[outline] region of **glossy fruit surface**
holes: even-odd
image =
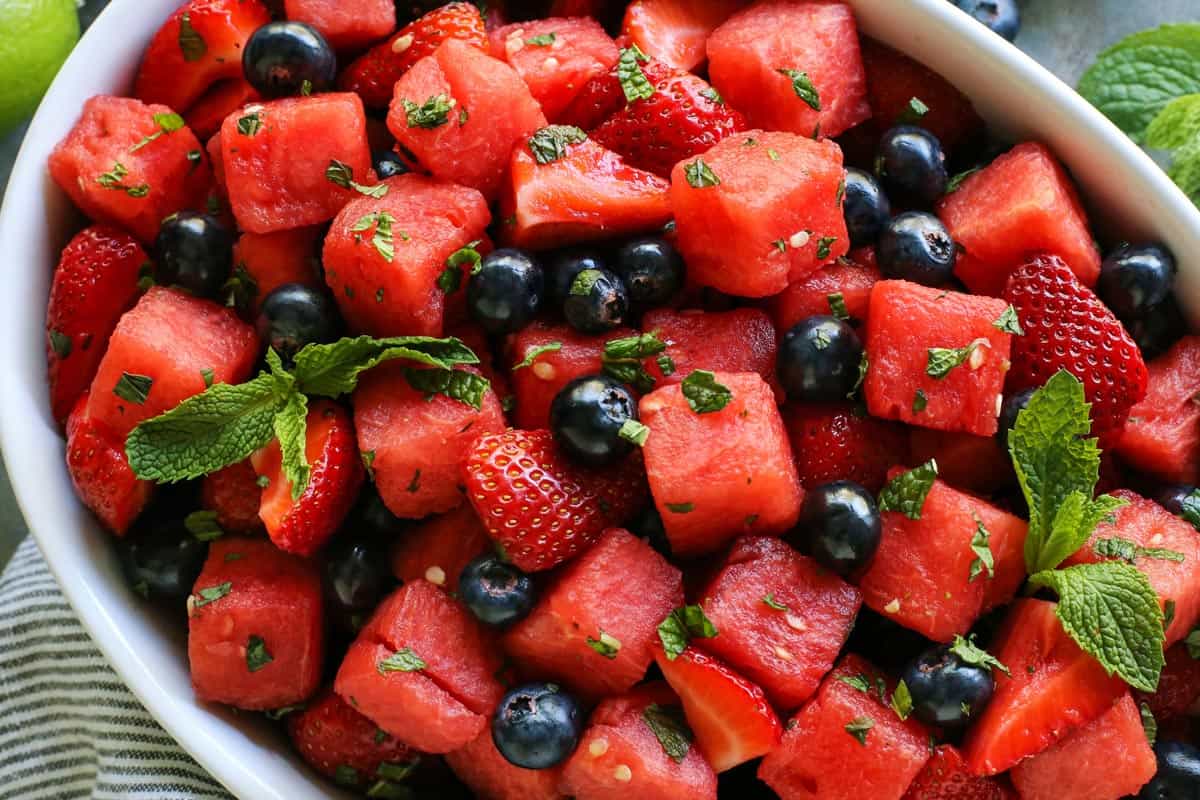
[[[929,286],[941,286],[952,278],[957,256],[956,244],[938,217],[922,212],[906,212],[893,219],[885,225],[879,239],[876,254],[879,266],[885,277],[905,280]]]
[[[532,608],[536,598],[534,587],[529,576],[514,566],[489,553],[476,558],[468,564],[461,574],[458,585],[459,597],[480,621],[493,626],[507,625],[524,617]]]
[[[1177,270],[1174,256],[1162,246],[1155,244],[1131,245],[1126,244],[1109,254],[1102,263],[1097,292],[1106,305],[1122,320],[1134,320],[1144,318],[1150,310],[1163,303],[1171,292]]]
[[[467,289],[468,304],[474,319],[490,334],[512,333],[526,326],[534,317],[542,304],[545,289],[543,271],[539,262],[529,253],[513,249],[500,249],[489,254],[483,260],[479,271],[471,276]]]
[[[214,216],[186,211],[168,217],[162,224],[155,246],[158,260],[155,276],[157,283],[168,286],[177,286],[199,297],[215,299],[229,277],[232,265],[233,238],[227,227]]]
[[[891,203],[876,178],[865,171],[855,168],[848,168],[846,172],[845,194],[843,201],[843,209],[852,247],[856,248],[874,245],[891,216]]]
[[[1161,741],[1155,745],[1154,750],[1158,765],[1158,773],[1138,794],[1138,800],[1191,800],[1200,794],[1200,750],[1190,744],[1176,741]]]
[[[982,712],[991,698],[995,687],[990,671],[984,667],[966,663],[948,647],[942,646],[922,654],[904,672],[903,679],[912,697],[914,715],[927,725],[948,729],[960,729],[969,724],[970,720]]]
[[[373,156],[373,167],[380,180],[406,174],[411,171],[409,164],[397,153],[391,150],[376,152]]]
[[[118,551],[123,571],[131,588],[145,599],[182,602],[188,596],[204,564],[208,549],[207,543],[199,540],[188,531],[181,520],[141,524],[126,537],[118,541]]]
[[[778,359],[779,379],[790,399],[802,402],[834,402],[845,399],[854,391],[864,347],[856,331],[845,322],[829,316],[816,316],[799,323],[783,337]]]
[[[630,312],[630,301],[629,292],[619,277],[610,271],[589,269],[577,274],[569,289],[563,305],[563,311],[568,323],[579,332],[587,334],[601,334],[624,325]]]
[[[337,76],[337,60],[334,51],[324,37],[312,25],[295,21],[275,21],[258,28],[246,44],[242,57],[243,68],[246,79],[258,92],[267,97],[281,97],[329,91]]]
[[[916,207],[929,208],[945,193],[948,180],[944,151],[938,138],[923,128],[905,125],[893,128],[886,132],[881,141],[875,163],[876,173],[891,197]]]
[[[625,283],[634,306],[642,309],[650,308],[664,304],[683,287],[686,269],[683,259],[671,243],[660,237],[646,237],[627,242],[618,250],[613,263],[614,270]]]
[[[503,756],[515,765],[529,769],[543,769],[555,766],[570,756],[578,742],[584,723],[584,716],[575,699],[554,684],[534,683],[519,687],[509,692],[501,701],[492,722],[492,733],[495,744]]]
[[[1014,41],[1020,29],[1020,13],[1016,0],[957,0],[957,5],[987,27],[1009,41]]]
[[[327,610],[336,624],[349,634],[357,633],[377,605],[397,585],[389,567],[387,541],[370,534],[355,536],[346,531],[333,540],[323,555],[323,575]]]
[[[293,283],[284,285],[272,291],[263,301],[256,326],[260,340],[268,347],[274,349],[286,362],[308,344],[327,343],[336,339],[341,325],[336,305],[326,291]]]
[[[826,567],[842,575],[848,575],[868,565],[878,548],[882,532],[881,518],[874,496],[862,486],[848,481],[839,481],[810,488],[806,491],[795,535],[801,543],[801,548]]]
[[[594,375],[577,379],[562,389],[551,404],[550,425],[557,441],[570,457],[589,466],[602,466],[627,455],[634,445],[621,435],[625,425],[638,419],[637,399],[625,385],[606,375]]]

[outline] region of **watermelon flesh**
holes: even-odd
[[[491,541],[471,506],[465,503],[457,509],[421,522],[396,543],[391,552],[392,573],[404,583],[424,579],[451,592],[456,591],[462,570],[475,558],[490,549]]]
[[[905,793],[903,800],[1010,800],[1013,796],[1010,790],[1003,784],[992,778],[974,776],[968,770],[958,750],[953,745],[940,745],[933,752],[928,762]]]
[[[260,303],[273,291],[286,284],[296,283],[315,288],[321,286],[317,245],[322,230],[317,227],[306,227],[265,234],[243,233],[236,242],[233,253],[235,268],[242,267],[253,282],[253,300],[246,313],[251,317],[256,317]]]
[[[880,280],[880,273],[876,265],[873,249],[853,251],[846,260],[839,259],[792,283],[782,292],[770,301],[769,307],[780,337],[796,324],[812,316],[834,314],[831,298],[840,295],[850,319],[861,323],[867,321],[872,287]]]
[[[1115,449],[1124,461],[1165,481],[1194,485],[1200,482],[1200,405],[1194,401],[1200,393],[1200,336],[1186,336],[1174,345],[1171,350],[1148,364],[1149,379],[1146,397],[1131,409],[1124,433]]]
[[[392,33],[396,25],[396,10],[393,0],[364,0],[348,5],[340,0],[284,0],[286,18],[311,24],[335,49],[352,50],[368,46]]]
[[[446,754],[445,761],[460,781],[467,785],[479,800],[557,800],[565,796],[557,789],[563,772],[562,766],[539,770],[524,769],[511,764],[497,749],[489,726],[474,740],[462,748]]]
[[[661,309],[648,312],[643,316],[642,327],[644,331],[657,333],[659,339],[668,345],[665,354],[671,358],[674,368],[670,375],[664,375],[655,357],[646,360],[645,369],[660,385],[679,383],[695,369],[726,372],[757,373],[768,383],[777,388],[775,363],[777,350],[775,329],[766,313],[758,309],[745,308],[724,312],[707,312],[693,309],[681,311]]]

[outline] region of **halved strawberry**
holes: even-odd
[[[971,774],[958,750],[950,745],[942,745],[935,749],[930,759],[904,795],[903,800],[1007,800],[1014,796],[1007,788],[995,780],[976,776]]]
[[[80,499],[99,519],[103,525],[118,536],[123,535],[149,501],[155,484],[137,478],[129,465],[124,448],[124,442],[115,438],[102,427],[95,424],[87,414],[87,396],[86,392],[79,399],[67,422],[66,463],[76,492]]]
[[[111,334],[122,314],[133,306],[139,294],[139,273],[143,265],[148,265],[148,256],[134,237],[110,225],[94,225],[78,233],[63,251],[53,277],[46,318],[48,371],[52,411],[56,421],[63,425],[78,399],[87,389],[95,375]]]
[[[252,455],[251,460],[257,475],[269,482],[262,490],[259,514],[272,541],[282,550],[304,556],[314,554],[339,527],[354,503],[364,476],[350,415],[344,408],[330,401],[322,400],[311,406],[307,416],[306,454],[310,469],[309,483],[298,501],[292,501],[292,486],[283,473],[280,445],[275,441]]]
[[[607,73],[593,78],[585,85],[559,117],[558,121],[564,124],[577,126],[584,130],[592,130],[625,107],[627,101],[615,67]],[[647,63],[640,64],[642,71],[651,85],[655,85],[676,74],[675,70],[663,62],[651,58]]]
[[[606,528],[622,526],[642,505],[647,494],[643,464],[639,454],[603,469],[588,469],[569,462],[548,431],[510,430],[478,438],[463,463],[462,476],[468,497],[492,539],[500,543],[510,561],[525,571],[547,570],[575,556],[592,544]]]
[[[846,403],[840,405],[792,404],[782,410],[802,486],[809,488],[837,480],[853,480],[872,491],[881,490],[890,468],[908,462],[909,444],[904,426],[867,416]]]
[[[692,0],[636,0],[627,7],[622,32],[645,53],[683,71],[691,71],[705,62],[707,57],[705,47],[709,35],[736,11],[746,4],[746,0],[707,0],[703,3]]]
[[[459,39],[487,52],[488,40],[483,19],[477,6],[466,2],[454,2],[433,10],[403,28],[386,41],[372,48],[346,67],[339,79],[339,85],[344,90],[357,93],[368,107],[387,108],[393,97],[394,85],[413,64],[432,53],[447,39]]]
[[[259,514],[261,492],[257,482],[259,477],[248,459],[205,476],[202,483],[201,504],[204,509],[216,512],[216,521],[223,531],[233,533],[249,533],[261,530],[262,524]]]
[[[762,689],[738,674],[717,658],[690,647],[673,660],[668,659],[661,646],[655,646],[655,659],[665,678],[682,702],[687,720],[695,736],[697,744],[715,772],[719,773],[766,754],[780,739],[783,728]]]
[[[201,141],[206,141],[214,135],[218,133],[225,118],[230,114],[255,101],[260,99],[259,93],[241,77],[221,80],[215,83],[201,96],[192,105],[184,116],[188,125]]]
[[[1146,703],[1159,723],[1165,722],[1184,715],[1200,698],[1200,661],[1192,658],[1186,645],[1181,642],[1169,648],[1165,653],[1165,663],[1156,692],[1149,694],[1134,690],[1134,696],[1138,703]]]

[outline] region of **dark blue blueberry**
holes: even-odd
[[[333,87],[337,72],[337,60],[333,49],[322,35],[314,28],[306,23],[294,21],[275,21],[258,28],[246,43],[242,60],[243,70],[246,80],[262,95],[269,98],[290,96],[327,91]]]
[[[809,489],[805,495],[798,523],[791,536],[805,553],[810,555],[827,568],[841,575],[849,575],[869,565],[874,557],[880,543],[882,529],[880,513],[873,495],[861,485],[848,481],[837,481]]]
[[[191,534],[179,518],[137,525],[128,535],[117,540],[119,560],[128,583],[135,591],[146,599],[184,601],[191,592],[207,557],[208,545]]]
[[[938,138],[925,129],[913,126],[901,125],[888,130],[881,140],[875,163],[875,172],[890,197],[903,205],[930,209],[945,193],[949,177],[945,161],[945,154]]]
[[[864,606],[859,610],[845,648],[849,652],[857,653],[890,672],[897,673],[933,643],[916,632],[902,626],[886,614],[877,613]]]
[[[686,273],[686,268],[682,257],[671,243],[660,237],[646,237],[627,242],[618,249],[614,263],[614,270],[624,282],[633,304],[642,309],[652,308],[667,303],[683,286]]]
[[[155,244],[157,259],[155,279],[158,284],[179,287],[198,297],[217,298],[231,273],[233,254],[233,236],[227,227],[213,216],[185,210],[167,217],[162,223]]]
[[[346,529],[332,539],[323,556],[324,587],[327,609],[334,623],[344,632],[354,635],[360,629],[376,606],[398,584],[390,568],[388,539],[355,529]]]
[[[561,308],[569,295],[570,288],[578,274],[586,270],[608,270],[608,261],[598,249],[583,246],[569,248],[557,251],[547,257],[546,265],[547,275],[547,290],[550,302]]]
[[[1145,359],[1150,360],[1166,352],[1182,337],[1188,333],[1188,325],[1174,295],[1169,295],[1166,300],[1151,309],[1140,319],[1123,321],[1128,332],[1140,349]]]
[[[340,329],[340,319],[337,307],[326,291],[295,283],[290,283],[276,288],[262,301],[256,325],[260,340],[278,352],[284,360],[288,361],[308,344],[333,342],[338,336]]]
[[[411,171],[409,166],[399,154],[391,150],[384,150],[373,153],[373,168],[380,179],[395,177],[406,174]]]
[[[1196,486],[1181,484],[1169,484],[1158,487],[1149,494],[1150,498],[1174,515],[1183,516],[1185,500],[1198,491]]]
[[[849,168],[846,172],[845,192],[843,202],[843,210],[852,248],[874,245],[891,216],[891,206],[887,196],[877,180],[865,171],[855,168]]]
[[[1019,412],[1026,408],[1036,390],[1031,388],[1011,394],[1005,395],[1001,406],[997,435],[1002,444],[1007,444],[1008,434],[1015,425]]]
[[[1096,291],[1107,306],[1122,320],[1133,320],[1143,318],[1150,310],[1165,301],[1170,293],[1175,279],[1176,267],[1174,258],[1164,247],[1155,244],[1133,245],[1125,244],[1115,250],[1104,259]]]
[[[1153,779],[1143,787],[1137,796],[1138,800],[1198,800],[1200,796],[1200,750],[1190,744],[1173,741],[1158,741],[1154,746],[1157,765],[1157,772]]]
[[[484,257],[478,271],[470,277],[467,289],[467,302],[474,319],[491,335],[515,333],[530,323],[541,307],[544,291],[544,278],[542,266],[529,252],[515,249],[498,249]]]
[[[578,702],[557,685],[549,683],[531,683],[512,690],[502,699],[492,721],[492,734],[494,743],[501,754],[512,764],[527,769],[547,769],[563,762],[575,751],[582,730],[584,721]]]
[[[626,324],[630,310],[630,298],[627,288],[619,277],[611,271],[587,269],[577,274],[569,289],[563,305],[563,313],[569,325],[583,334],[598,334],[607,332]]]
[[[787,332],[779,349],[777,369],[779,379],[789,398],[798,402],[831,402],[844,401],[853,391],[858,381],[863,348],[860,338],[850,325],[831,316],[814,316],[800,322]]]
[[[645,506],[628,524],[628,529],[637,536],[646,540],[657,551],[670,559],[672,553],[670,542],[666,535],[662,518],[656,507],[651,503]]]
[[[638,420],[638,405],[634,396],[625,385],[606,375],[592,375],[576,379],[568,384],[555,396],[550,409],[550,427],[556,440],[572,459],[590,466],[603,466],[629,453],[634,446],[619,434],[626,423]]]
[[[885,227],[878,241],[876,256],[881,272],[889,278],[906,280],[938,288],[951,280],[957,257],[957,247],[943,223],[934,215],[924,212],[906,212],[892,219]]]
[[[396,539],[409,528],[411,523],[395,516],[387,507],[371,481],[367,481],[364,486],[346,524],[347,529],[351,527],[361,531],[363,536],[372,536]]]
[[[488,625],[501,626],[515,622],[525,617],[533,606],[536,598],[533,583],[530,576],[511,564],[503,561],[497,555],[489,553],[476,558],[465,567],[459,579],[458,596],[478,619]]]
[[[1020,28],[1020,15],[1016,0],[957,0],[958,7],[970,14],[977,20],[1010,42],[1015,40]]]
[[[914,660],[903,672],[902,677],[912,698],[914,716],[925,724],[950,730],[960,730],[981,714],[992,697],[995,685],[990,670],[984,667],[965,663],[944,644],[927,651]]]

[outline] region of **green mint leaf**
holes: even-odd
[[[603,273],[596,269],[584,269],[574,279],[569,289],[570,296],[588,296],[597,282],[603,277]]]
[[[566,125],[552,125],[536,131],[527,143],[537,163],[543,165],[552,163],[567,156],[569,146],[582,143],[588,138],[586,133],[578,127]]]
[[[1148,744],[1153,747],[1157,741],[1158,725],[1152,711],[1147,703],[1143,701],[1139,705],[1139,713]]]
[[[1163,606],[1164,630],[1168,630],[1173,622],[1175,617],[1176,609],[1177,605],[1175,599],[1168,599]]]
[[[548,353],[557,352],[561,351],[563,345],[561,341],[555,341],[530,348],[522,361],[512,367],[512,371],[515,372],[521,369],[531,367],[539,357]]]
[[[655,90],[641,68],[641,64],[649,59],[635,46],[622,49],[617,66],[617,76],[627,103],[631,104],[639,100],[648,99],[654,95]]]
[[[1200,92],[1179,97],[1169,102],[1152,121],[1146,131],[1146,145],[1153,148],[1174,150],[1185,146],[1200,136]]]
[[[1175,152],[1172,164],[1168,170],[1168,175],[1193,202],[1200,207],[1200,136]]]
[[[827,295],[827,300],[832,314],[836,319],[843,320],[849,320],[850,316],[842,293],[838,292]]]
[[[285,479],[291,484],[291,496],[293,501],[297,501],[303,494],[308,485],[310,470],[306,455],[307,410],[307,397],[299,392],[292,392],[273,421],[273,429],[281,450],[281,463]]]
[[[377,663],[377,670],[382,676],[392,672],[411,672],[423,670],[427,667],[426,662],[414,653],[412,649],[405,647]]]
[[[362,233],[374,227],[375,231],[372,237],[372,244],[380,255],[389,263],[393,261],[395,257],[393,226],[396,220],[388,211],[380,211],[364,215],[351,228],[352,232]],[[402,232],[401,237],[407,241],[407,235]],[[347,294],[351,290],[347,286]]]
[[[325,172],[327,180],[341,188],[352,189],[368,197],[375,199],[381,199],[388,193],[389,187],[382,183],[371,186],[367,186],[354,181],[353,169],[350,165],[332,158]],[[380,212],[380,216],[387,212]]]
[[[666,503],[666,506],[670,512],[677,514],[684,514],[691,513],[695,507],[693,502],[685,502],[683,503]]]
[[[201,588],[191,597],[192,603],[192,607],[197,609],[207,605],[218,601],[228,595],[232,589],[232,583],[227,581],[214,586]]]
[[[260,636],[255,635],[251,635],[248,639],[246,647],[246,661],[249,672],[253,673],[259,671],[273,661],[273,657],[266,647],[265,642]]]
[[[481,240],[474,240],[453,253],[446,261],[446,271],[454,270],[454,286],[450,289],[442,285],[446,272],[439,278],[439,285],[447,294],[455,291],[461,283],[462,267],[470,265],[469,273],[473,275],[481,270],[482,257],[476,248],[481,244]]]
[[[692,732],[686,721],[682,708],[675,706],[661,706],[657,704],[649,704],[643,712],[642,719],[658,740],[665,754],[679,765],[686,757],[694,737]]]
[[[72,353],[73,344],[70,336],[55,329],[50,329],[48,333],[50,343],[53,351],[59,359],[65,359]]]
[[[1198,530],[1200,530],[1200,489],[1194,491],[1183,499],[1181,510],[1181,516]]]
[[[407,368],[405,372],[406,379],[413,388],[428,395],[440,394],[463,403],[477,410],[481,409],[483,397],[490,387],[490,383],[482,376],[465,370],[453,369],[421,369]]]
[[[655,360],[655,362],[664,376],[672,376],[677,369],[673,360],[670,356],[664,354],[659,356]]]
[[[442,339],[420,336],[408,336],[376,339],[366,335],[326,344],[311,344],[302,349],[294,358],[294,373],[297,385],[305,394],[336,397],[353,392],[362,373],[388,361],[399,359],[410,361],[414,364],[451,370],[454,366],[479,364],[479,359],[461,340],[451,337]]]
[[[791,80],[794,93],[814,111],[821,111],[821,104],[819,93],[806,72],[780,67],[777,71]]]
[[[698,414],[718,412],[725,408],[731,401],[733,396],[731,391],[725,386],[717,382],[714,373],[704,370],[695,370],[682,380],[681,389],[682,393],[692,410]]]
[[[866,350],[864,349],[860,358],[858,369],[858,375],[855,383],[851,390],[847,395],[847,399],[853,399],[863,385],[869,369],[869,359]]]
[[[648,427],[636,420],[630,419],[625,421],[620,429],[618,434],[620,438],[638,447],[643,447],[648,439],[650,432]]]
[[[668,346],[659,337],[657,332],[650,332],[606,342],[602,356],[602,368],[605,374],[623,383],[629,384],[643,394],[652,391],[657,381],[645,370],[644,359],[662,355]],[[670,370],[663,369],[664,374],[674,373],[674,366],[672,361]]]
[[[420,469],[416,469],[410,482],[406,488],[406,491],[410,493],[417,493],[420,489],[420,483],[421,471]]]
[[[359,784],[359,778],[357,770],[348,765],[338,765],[335,770],[334,780],[337,785],[349,787],[357,787]]]
[[[253,137],[262,129],[263,125],[260,111],[254,111],[239,118],[237,122],[237,132],[242,135]]]
[[[701,188],[714,187],[721,184],[721,180],[704,161],[701,157],[685,165],[684,171],[687,182],[692,188]]]
[[[1009,305],[1000,316],[997,320],[992,323],[994,327],[1003,332],[1022,337],[1025,333],[1020,324],[1016,310],[1012,305]]]
[[[153,114],[153,120],[160,129],[145,137],[130,148],[129,153],[136,152],[162,136],[178,130],[184,127],[186,123],[180,115],[173,112]],[[196,151],[197,157],[198,161],[201,155]],[[187,157],[192,160],[191,152]]]
[[[223,285],[219,294],[224,297],[224,302],[227,307],[234,308],[243,313],[248,313],[253,306],[258,296],[258,285],[256,280],[249,272],[245,264],[239,261],[234,267],[229,277]]]
[[[194,62],[203,58],[207,52],[207,45],[205,41],[192,25],[189,12],[184,12],[181,17],[177,41],[185,62]]]
[[[586,639],[587,645],[594,651],[600,655],[611,660],[616,658],[621,648],[621,642],[617,639],[601,629],[598,638],[594,638],[589,635]]]
[[[946,194],[951,194],[959,190],[965,181],[973,175],[982,170],[982,167],[976,167],[956,174],[951,177],[947,184]]]
[[[144,405],[153,387],[153,379],[148,376],[123,372],[113,390],[113,394],[126,401],[138,405]]]
[[[143,184],[131,186],[123,183],[123,179],[129,175],[127,168],[119,162],[115,162],[111,171],[100,174],[95,181],[103,188],[123,191],[131,197],[140,198],[147,196],[149,189],[148,184]]]
[[[1190,657],[1194,660],[1200,660],[1200,627],[1190,632],[1184,641],[1185,645]]]
[[[725,101],[723,97],[716,88],[710,86],[700,92],[701,95],[717,105],[724,105]]]
[[[938,380],[943,379],[955,368],[967,363],[978,347],[983,346],[989,346],[986,339],[978,339],[963,347],[959,348],[928,348],[926,374]]]
[[[896,122],[897,125],[917,125],[930,111],[929,107],[919,98],[914,96],[909,101],[905,108],[898,116]]]
[[[854,689],[863,693],[869,693],[871,690],[871,684],[869,678],[865,675],[861,673],[853,676],[842,675],[837,677],[838,681]]]
[[[451,111],[458,103],[443,92],[429,98],[420,105],[406,98],[401,100],[402,106],[405,112],[408,128],[434,129],[447,123]]]
[[[990,547],[990,534],[981,520],[975,516],[976,530],[970,543],[970,547],[976,557],[972,562],[969,569],[969,582],[973,582],[977,578],[986,570],[988,579],[994,578],[995,566],[994,557]]]
[[[879,511],[893,511],[901,513],[913,520],[919,520],[927,496],[938,474],[938,467],[936,461],[932,459],[924,464],[898,475],[886,484],[879,494]]]
[[[974,635],[972,634],[965,638],[957,634],[950,648],[950,652],[959,658],[963,663],[984,668],[990,671],[996,669],[1011,677],[1011,672],[1005,665],[985,650],[977,646],[974,642]]]
[[[856,739],[862,746],[866,747],[868,734],[875,724],[871,718],[866,716],[860,716],[845,725],[845,731]]]
[[[420,758],[414,755],[411,761],[403,762],[388,762],[382,763],[376,768],[376,773],[380,778],[396,782],[402,782],[408,779],[420,764]],[[391,738],[386,732],[381,730],[376,733],[376,743],[380,744]],[[379,738],[382,733],[383,739]]]
[[[197,541],[208,542],[219,538],[225,534],[217,520],[218,515],[216,511],[206,510],[200,510],[189,513],[185,518],[184,523],[185,528]]]
[[[787,612],[789,607],[785,604],[781,603],[776,600],[773,593],[769,593],[762,598],[763,603],[773,610]]]
[[[928,402],[927,397],[922,389],[917,389],[914,395],[912,407],[913,413],[915,414],[923,412],[927,408]]]
[[[303,710],[307,707],[305,703],[299,703],[265,711],[264,715],[269,719],[277,721],[283,719],[289,715]]]
[[[690,605],[674,609],[660,624],[657,630],[666,655],[669,660],[674,660],[685,650],[692,638],[712,638],[718,635],[717,629],[705,615],[700,605]]]
[[[300,93],[302,97],[308,97],[312,95],[314,88],[311,80],[307,79],[303,79],[301,84]]]
[[[1160,548],[1145,548],[1130,540],[1118,537],[1098,539],[1093,546],[1093,550],[1097,556],[1124,561],[1130,564],[1134,564],[1137,558],[1141,558],[1177,562],[1185,562],[1185,556],[1181,552]]]
[[[832,247],[837,241],[837,237],[819,237],[816,253],[817,258],[822,260],[830,258]]]
[[[910,691],[904,680],[900,680],[897,684],[892,696],[890,703],[891,708],[901,721],[906,721],[911,714],[913,709],[913,703]]]
[[[537,35],[524,40],[526,45],[542,47],[553,45],[558,37],[555,32]]]
[[[446,294],[452,294],[461,288],[462,280],[462,271],[459,267],[453,266],[446,266],[437,279],[437,286]]]

